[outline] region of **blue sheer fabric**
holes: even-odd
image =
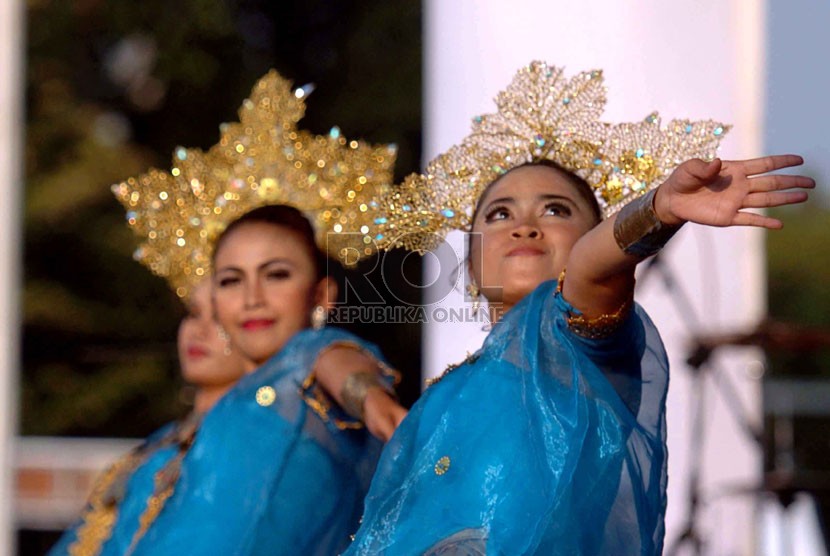
[[[181,464],[181,472],[173,493],[154,522],[130,553],[129,548],[154,489],[155,474],[177,453],[178,444],[154,452],[134,473],[119,508],[118,519],[100,553],[106,555],[260,555],[333,555],[343,551],[357,528],[364,500],[382,445],[365,430],[341,430],[312,411],[298,393],[321,350],[335,342],[355,343],[382,361],[379,350],[345,331],[328,328],[318,331],[306,330],[293,337],[279,353],[255,372],[242,378],[204,417],[193,443]],[[66,532],[49,556],[63,556],[76,539],[79,524]],[[332,418],[351,419],[335,407],[329,413]],[[268,388],[275,396],[272,403],[261,393]]]
[[[116,520],[108,537],[102,541],[99,550],[99,555],[120,556],[126,553],[139,527],[139,520],[146,508],[148,500],[155,490],[154,480],[155,474],[167,464],[176,454],[179,446],[166,442],[164,446],[155,447],[175,432],[175,424],[171,423],[150,435],[139,450],[147,450],[147,457],[132,473],[127,480],[123,497],[117,508]],[[78,529],[84,524],[84,520],[79,520],[76,524],[67,530],[49,552],[48,556],[61,556],[70,554],[70,548],[78,539]]]
[[[181,475],[172,496],[134,551],[134,556],[186,554],[191,555],[332,555],[344,550],[357,527],[365,495],[382,446],[365,430],[341,430],[312,411],[298,394],[320,351],[334,342],[351,342],[362,346],[380,360],[380,352],[343,330],[327,328],[318,331],[306,330],[293,337],[279,353],[252,374],[245,377],[206,414],[194,443],[182,463]],[[264,387],[276,395],[272,404],[262,394]]]
[[[594,341],[575,335],[567,326],[568,314],[578,314],[556,291],[556,282],[546,282],[505,315],[486,340],[480,352],[429,388],[415,405],[384,450],[367,498],[363,523],[346,555],[502,555],[624,555],[659,554],[662,550],[666,493],[665,403],[668,378],[668,362],[657,331],[643,310],[637,306],[612,336]]]

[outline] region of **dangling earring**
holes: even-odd
[[[466,288],[469,295],[472,299],[472,312],[475,317],[477,315],[480,308],[480,290],[478,286],[472,281]]]
[[[327,323],[327,318],[328,314],[326,310],[323,306],[319,305],[312,311],[311,318],[312,328],[316,330],[322,329]]]
[[[217,329],[218,337],[224,342],[223,355],[228,356],[232,354],[232,350],[230,342],[230,337],[226,331],[221,325],[217,325]]]

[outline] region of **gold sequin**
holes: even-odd
[[[442,456],[436,463],[434,467],[434,471],[436,475],[441,476],[448,472],[450,468],[451,461],[448,456]]]
[[[259,81],[240,109],[238,123],[222,124],[220,141],[207,151],[178,147],[173,154],[173,167],[169,172],[153,169],[136,179],[132,178],[113,186],[113,193],[126,209],[128,224],[143,241],[134,257],[157,274],[166,278],[180,297],[186,297],[200,278],[209,273],[213,242],[229,223],[250,210],[265,204],[287,204],[304,212],[314,227],[318,245],[335,257],[342,248],[352,245],[358,257],[350,262],[355,265],[366,250],[360,234],[345,233],[335,241],[327,241],[327,235],[332,229],[331,214],[337,209],[348,218],[340,224],[342,232],[356,232],[366,225],[373,231],[375,214],[359,208],[370,206],[375,196],[391,183],[395,157],[394,146],[368,144],[361,141],[347,141],[337,133],[320,136],[296,128],[305,111],[304,95],[296,96],[289,81],[272,71]],[[185,232],[175,242],[169,239],[179,227]]]
[[[496,96],[497,112],[474,118],[471,134],[429,163],[424,173],[409,175],[401,185],[381,194],[370,211],[379,225],[373,230],[379,249],[403,248],[421,253],[436,248],[450,230],[469,231],[474,208],[487,186],[506,172],[523,164],[545,160],[552,161],[583,178],[593,188],[604,217],[612,215],[628,202],[659,185],[681,161],[696,157],[711,160],[729,126],[712,121],[673,120],[664,128],[655,112],[641,122],[614,124],[599,121],[607,99],[602,71],[588,71],[566,78],[562,69],[540,62],[534,62],[519,71],[507,88]]]
[[[259,405],[265,407],[272,405],[276,399],[276,392],[274,388],[270,386],[262,386],[257,390],[256,395],[256,400]]]

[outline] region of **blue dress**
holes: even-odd
[[[364,498],[381,451],[381,443],[342,412],[324,398],[306,381],[320,351],[336,342],[357,345],[382,362],[379,350],[345,331],[327,328],[318,331],[306,329],[293,337],[280,352],[253,373],[244,377],[205,415],[192,444],[183,456],[173,492],[155,507],[161,511],[147,513],[148,499],[159,491],[153,485],[156,474],[175,454],[160,452],[155,464],[140,467],[132,478],[111,538],[104,544],[101,554],[164,555],[334,555],[345,550],[358,526]],[[67,533],[51,554],[64,554],[76,535],[77,527]],[[141,519],[151,522],[135,544],[132,540]]]
[[[363,522],[347,555],[609,555],[660,554],[662,550],[666,496],[665,404],[668,380],[668,361],[657,331],[643,310],[637,306],[612,335],[598,340],[576,335],[568,326],[568,316],[579,314],[556,292],[556,282],[546,282],[509,311],[489,335],[480,351],[432,385],[414,406],[384,450],[367,498]]]
[[[293,337],[283,349],[255,372],[242,378],[205,416],[193,445],[182,462],[181,473],[174,492],[133,552],[134,556],[161,555],[332,555],[344,550],[358,525],[364,498],[382,446],[364,429],[340,428],[348,418],[332,406],[326,415],[316,411],[298,394],[321,350],[334,343],[356,344],[382,361],[378,350],[345,331],[329,328],[318,330],[304,330]]]
[[[152,434],[137,448],[126,455],[108,469],[96,483],[90,501],[84,510],[82,518],[64,533],[47,555],[60,556],[75,554],[93,554],[119,556],[127,553],[139,528],[140,519],[147,509],[147,504],[156,489],[155,475],[172,461],[179,451],[177,440],[178,424],[170,423]]]

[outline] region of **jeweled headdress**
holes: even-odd
[[[318,246],[348,266],[375,252],[371,231],[374,216],[368,204],[392,182],[395,147],[345,139],[336,127],[322,137],[297,128],[297,122],[304,116],[306,88],[293,90],[289,81],[272,70],[256,84],[249,99],[244,101],[239,111],[239,123],[222,124],[220,142],[205,152],[198,149],[176,148],[171,171],[152,169],[147,173],[113,186],[113,192],[126,209],[128,224],[143,241],[133,256],[158,275],[166,278],[180,297],[186,297],[194,284],[209,273],[213,243],[229,223],[252,209],[268,204],[286,204],[303,211],[315,228]]]
[[[604,218],[612,215],[628,202],[661,184],[678,164],[691,158],[712,159],[728,126],[712,121],[673,120],[664,128],[655,112],[639,123],[610,124],[599,121],[607,99],[601,71],[589,71],[566,79],[562,69],[539,62],[534,62],[519,71],[507,88],[496,96],[497,113],[474,117],[471,134],[428,164],[424,173],[411,175],[398,187],[381,194],[375,210],[376,240],[380,249],[399,247],[421,252],[432,249],[452,230],[469,230],[474,208],[487,186],[509,170],[534,161],[549,160],[585,179],[593,189]]]

